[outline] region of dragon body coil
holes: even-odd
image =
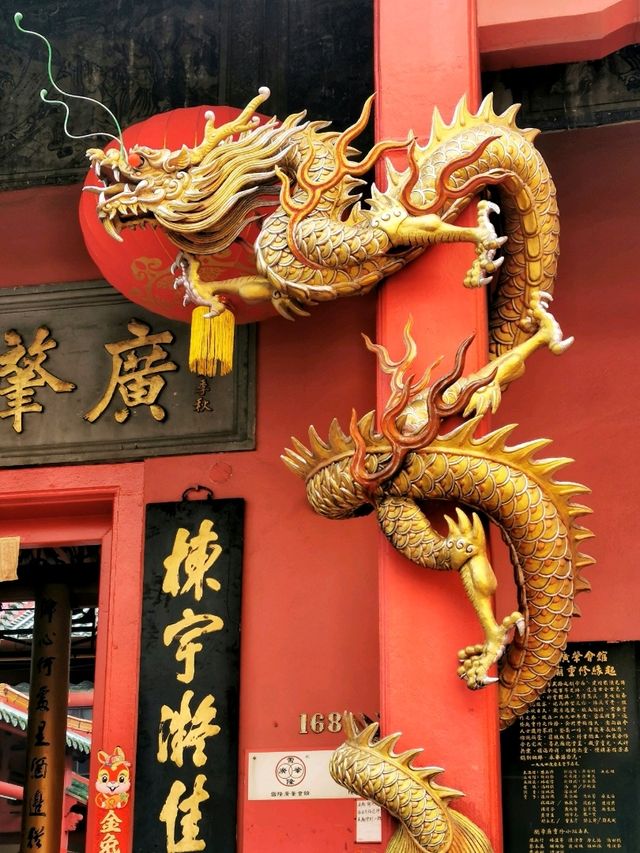
[[[465,507],[486,513],[499,527],[510,549],[518,592],[518,609],[524,620],[523,634],[516,632],[500,663],[500,721],[503,728],[527,710],[554,677],[566,644],[572,616],[575,611],[574,594],[589,587],[579,571],[594,560],[580,552],[580,541],[592,534],[576,522],[589,509],[570,500],[589,490],[576,483],[556,481],[551,474],[570,459],[533,459],[534,453],[548,443],[545,439],[507,448],[505,440],[515,427],[502,428],[480,438],[473,438],[479,420],[474,419],[448,434],[435,438],[428,446],[408,454],[401,469],[373,499],[381,529],[394,546],[410,560],[427,568],[447,570],[452,568],[449,540],[435,531],[418,503],[427,500],[453,500]],[[367,499],[360,485],[354,484],[350,471],[351,454],[319,467],[307,476],[307,498],[315,511],[332,519],[354,514]],[[376,450],[365,458],[368,470],[374,471],[388,459],[391,449],[369,432],[371,420],[359,424]],[[321,447],[322,458],[330,454],[329,445],[348,445],[350,441],[334,424],[329,444]],[[299,444],[293,452],[303,457]],[[303,465],[297,458],[298,472]]]

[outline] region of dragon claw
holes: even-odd
[[[537,334],[541,335],[542,340],[554,354],[561,354],[569,348],[574,342],[574,337],[563,338],[563,333],[558,323],[548,309],[553,299],[552,294],[546,291],[536,290],[529,296],[529,304],[525,315],[519,322],[520,327],[531,333],[537,326]]]
[[[468,646],[458,652],[459,666],[457,670],[458,676],[465,681],[468,688],[475,690],[497,682],[499,678],[488,675],[489,670],[503,655],[507,646],[509,633],[515,627],[519,633],[523,633],[525,629],[524,617],[518,612],[513,612],[505,618],[491,630],[484,643]]]
[[[476,252],[477,256],[464,279],[464,286],[470,288],[482,287],[488,285],[491,281],[494,273],[498,271],[505,258],[494,260],[496,251],[506,242],[507,236],[498,236],[490,219],[490,213],[499,213],[500,209],[496,203],[485,200],[478,202],[477,212],[478,220],[476,244]]]

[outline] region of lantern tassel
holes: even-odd
[[[227,375],[232,370],[233,362],[235,319],[233,312],[226,307],[218,316],[206,317],[210,310],[207,306],[197,306],[192,313],[189,358],[189,367],[192,372],[209,377],[215,376],[219,370],[220,375]]]

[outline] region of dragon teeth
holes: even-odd
[[[123,242],[123,238],[121,236],[117,231],[115,226],[111,218],[107,219],[102,220],[105,229],[110,236],[119,242]]]

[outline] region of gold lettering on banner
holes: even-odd
[[[113,809],[110,809],[100,821],[100,831],[103,833],[119,833],[121,830],[120,826],[122,822],[122,818],[117,815]]]
[[[35,400],[36,389],[46,385],[56,393],[69,392],[76,388],[75,384],[60,379],[51,374],[43,367],[48,351],[58,346],[47,327],[41,326],[35,332],[32,344],[27,349],[24,345],[22,336],[16,330],[9,330],[4,333],[4,339],[8,348],[0,357],[0,379],[4,380],[4,385],[0,389],[0,396],[5,398],[7,408],[0,411],[0,419],[12,418],[14,432],[23,433],[23,415],[42,412],[44,407]]]
[[[204,788],[206,778],[204,774],[198,774],[195,780],[192,794],[180,801],[187,788],[181,781],[175,781],[172,785],[170,792],[160,813],[160,821],[166,824],[166,845],[167,853],[194,853],[205,849],[205,840],[198,839],[199,825],[202,815],[200,807],[201,803],[209,799],[209,795]],[[184,816],[180,819],[181,833],[182,837],[177,841],[175,837],[178,812],[182,812]]]
[[[100,840],[99,853],[121,853],[121,849],[118,838],[111,833],[106,833]]]
[[[156,402],[167,381],[160,374],[178,369],[178,365],[168,360],[169,354],[161,345],[173,342],[175,336],[169,331],[149,335],[150,326],[140,321],[132,320],[128,324],[128,329],[136,337],[104,345],[112,360],[111,375],[104,393],[97,405],[84,415],[84,419],[92,423],[101,416],[118,391],[125,405],[114,413],[114,419],[119,423],[124,423],[131,415],[130,409],[142,405],[148,406],[152,417],[157,421],[162,421],[166,416],[166,410]],[[146,352],[140,352],[140,348],[146,348]]]
[[[196,602],[202,599],[204,585],[215,591],[219,591],[221,587],[219,581],[214,578],[206,578],[206,574],[216,561],[222,552],[221,546],[217,544],[218,536],[213,529],[213,521],[206,519],[201,522],[198,534],[189,539],[189,530],[179,527],[175,537],[172,553],[164,561],[165,573],[162,590],[174,597],[185,594],[192,589]],[[180,571],[183,567],[186,577],[182,583]]]
[[[177,680],[186,683],[191,683],[195,674],[195,654],[203,649],[202,643],[195,642],[198,638],[206,634],[219,631],[224,627],[224,622],[220,617],[210,614],[195,614],[192,609],[188,608],[183,611],[183,618],[179,621],[166,627],[163,634],[164,645],[169,646],[174,639],[178,639],[178,647],[175,654],[176,662],[184,662],[185,666],[184,672],[176,675]]]
[[[158,742],[157,760],[162,763],[171,760],[177,767],[183,767],[184,749],[193,749],[193,764],[197,767],[202,767],[207,760],[204,750],[208,738],[218,735],[221,729],[213,721],[217,715],[217,710],[214,706],[215,700],[214,695],[208,695],[202,700],[193,714],[189,706],[194,694],[192,690],[186,690],[182,697],[180,708],[177,712],[166,705],[162,705]]]

